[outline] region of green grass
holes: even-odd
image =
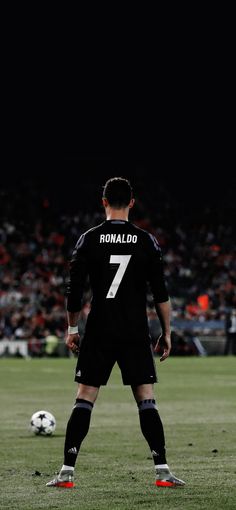
[[[96,510],[129,510],[140,509],[183,510],[236,509],[236,359],[232,357],[171,358],[161,364],[157,361],[160,384],[155,385],[155,392],[165,429],[169,465],[175,474],[186,481],[186,487],[181,489],[155,488],[154,483],[154,470],[148,447],[140,432],[136,406],[129,388],[122,385],[118,368],[114,369],[107,387],[102,388],[93,412],[90,431],[82,446],[76,469],[76,487],[71,490],[45,488],[45,484],[61,466],[65,428],[75,396],[76,386],[73,382],[75,359],[0,360],[0,407],[1,411],[0,430],[0,508],[15,510],[67,509]],[[38,409],[46,409],[52,412],[58,421],[55,435],[50,438],[32,436],[28,430],[31,415]],[[37,470],[41,472],[41,476],[31,476]]]

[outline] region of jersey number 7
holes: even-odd
[[[114,298],[116,295],[118,289],[126,270],[131,257],[131,255],[111,255],[110,257],[110,261],[108,261],[112,264],[119,264],[118,268],[110,287],[106,296],[106,298]]]

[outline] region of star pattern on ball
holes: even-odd
[[[41,425],[37,427],[38,433],[39,434],[44,433],[46,429],[47,428]]]

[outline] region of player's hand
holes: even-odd
[[[169,355],[171,350],[171,339],[170,335],[165,334],[161,334],[158,339],[156,344],[154,347],[154,352],[158,352],[159,348],[159,342],[161,345],[161,349],[163,349],[163,353],[160,358],[160,360],[161,362],[165,360]]]
[[[80,337],[78,333],[74,333],[76,334],[68,334],[66,338],[66,344],[69,349],[75,354],[79,352],[79,343]]]

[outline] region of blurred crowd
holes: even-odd
[[[2,193],[1,199],[0,252],[0,339],[28,339],[30,353],[37,355],[41,348],[42,340],[54,336],[60,339],[64,338],[66,328],[65,299],[64,294],[70,256],[78,238],[82,233],[105,219],[102,209],[91,211],[62,212],[52,208],[49,199],[38,196],[34,207],[34,196],[26,198],[31,204],[31,208],[24,206],[25,200],[18,196],[18,208],[6,193]],[[154,204],[148,209],[147,203],[137,200],[137,204],[131,220],[140,227],[148,230],[157,237],[163,252],[166,277],[171,298],[174,319],[206,321],[211,320],[225,320],[227,312],[236,306],[236,245],[235,226],[228,220],[228,216],[214,217],[214,213],[204,210],[200,218],[196,214],[188,215],[174,203],[169,201],[165,193],[155,209]],[[82,334],[89,310],[90,293],[87,285],[84,297],[84,305],[81,316],[80,329]],[[149,294],[147,303],[148,315],[151,323],[154,315],[152,298]]]

